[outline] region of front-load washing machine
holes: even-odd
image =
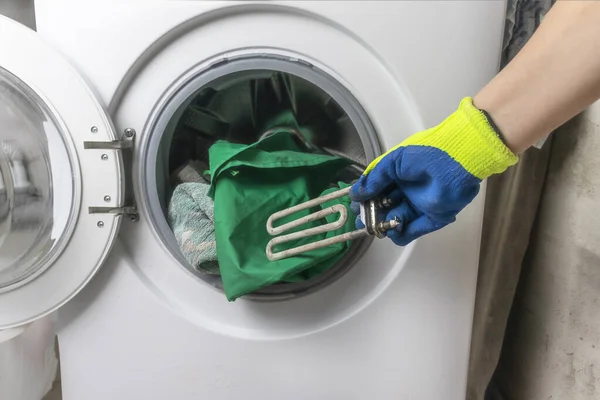
[[[301,283],[283,283],[259,290],[232,303],[226,301],[219,277],[193,269],[181,254],[165,216],[174,155],[200,146],[175,129],[193,104],[202,123],[248,142],[257,138],[243,136],[258,111],[267,113],[285,98],[300,119],[322,114],[330,127],[318,140],[331,151],[363,164],[415,132],[439,122],[456,107],[463,96],[472,95],[498,71],[505,7],[504,1],[258,2],[162,1],[134,2],[45,0],[36,2],[37,33],[6,19],[0,19],[0,197],[0,328],[13,330],[57,310],[64,399],[382,399],[464,399],[483,207],[482,194],[458,216],[457,222],[402,249],[385,240],[355,242],[345,257],[326,273]],[[211,104],[234,104],[237,111],[226,115],[211,112]]]

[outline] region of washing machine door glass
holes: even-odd
[[[123,169],[121,153],[125,143],[118,140],[110,121],[90,89],[66,60],[38,37],[36,33],[4,17],[0,17],[0,329],[22,325],[48,314],[59,307],[83,288],[106,258],[117,234],[123,208]]]
[[[31,89],[5,70],[0,68],[0,125],[2,130],[0,144],[0,289],[17,284],[42,271],[60,248],[60,242],[69,239],[65,233],[68,223],[72,218],[74,187],[72,170],[73,161],[68,152],[64,138],[65,133],[55,121],[46,106]]]

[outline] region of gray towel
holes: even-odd
[[[217,261],[216,245],[214,227],[214,209],[213,200],[207,195],[210,185],[203,183],[195,183],[182,183],[175,188],[169,205],[168,220],[176,239],[185,258],[196,270],[213,275],[220,275],[219,267]]]

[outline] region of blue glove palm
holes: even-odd
[[[350,195],[353,201],[362,202],[377,197],[387,197],[392,201],[392,205],[387,211],[386,220],[399,218],[403,223],[399,228],[386,232],[387,236],[397,245],[406,245],[420,236],[437,230],[455,221],[457,214],[474,199],[478,192],[481,180],[492,174],[502,172],[509,166],[515,163],[519,160],[502,142],[484,114],[473,106],[471,99],[467,98],[461,102],[459,109],[438,126],[412,136],[371,163],[357,183],[353,185]],[[363,227],[362,222],[358,220],[357,227]]]

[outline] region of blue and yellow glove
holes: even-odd
[[[460,104],[459,108],[438,126],[413,135],[372,162],[366,169],[363,175],[351,189],[350,197],[356,202],[361,202],[377,197],[386,197],[391,199],[393,205],[387,211],[386,220],[398,218],[403,222],[399,228],[388,231],[387,235],[395,244],[404,246],[420,236],[437,230],[453,222],[458,212],[471,202],[477,194],[482,180],[493,174],[500,173],[518,161],[518,157],[505,145],[486,114],[474,106],[471,98],[465,98]],[[357,219],[357,227],[362,227],[361,221]]]

